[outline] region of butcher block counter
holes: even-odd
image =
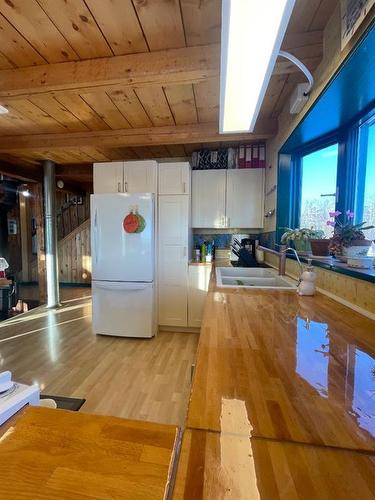
[[[147,499],[162,500],[168,496],[171,474],[179,439],[178,429],[173,426],[109,417],[97,416],[67,411],[35,407],[27,407],[0,428],[0,498],[5,500],[26,499],[113,499],[142,500]]]
[[[375,322],[318,293],[315,297],[299,297],[295,291],[217,288],[213,272],[204,312],[192,390],[174,494],[174,499],[218,499],[333,498],[375,498]]]

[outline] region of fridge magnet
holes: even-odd
[[[144,217],[137,212],[136,211],[136,215],[138,219],[138,226],[135,232],[138,233],[140,233],[144,231],[146,224]]]
[[[124,219],[123,223],[123,227],[126,233],[140,233],[144,231],[146,224],[145,220],[143,216],[139,214],[137,210],[132,210]]]
[[[132,212],[125,216],[123,223],[123,227],[126,233],[135,233],[137,230],[139,226],[139,220],[137,215],[132,211]]]

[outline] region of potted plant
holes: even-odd
[[[321,231],[319,237],[315,237],[310,239],[310,243],[312,252],[312,255],[318,257],[324,257],[329,256],[330,252],[329,250],[330,240],[326,238],[324,238],[324,233],[325,232]]]
[[[281,238],[281,243],[286,244],[290,242],[289,244],[293,244],[296,251],[301,255],[307,255],[311,253],[311,249],[310,240],[316,238],[320,238],[324,235],[323,231],[314,230],[313,228],[302,228],[298,229],[285,228],[285,232],[283,234]]]
[[[330,212],[329,215],[331,219],[327,221],[327,225],[333,227],[333,235],[330,241],[330,251],[337,257],[344,257],[344,260],[349,257],[362,256],[366,256],[372,243],[372,240],[367,240],[363,231],[374,228],[374,226],[365,226],[366,222],[362,222],[358,224],[353,224],[354,214],[352,211],[348,210],[343,215],[341,211]]]

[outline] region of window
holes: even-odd
[[[326,223],[328,217],[328,213],[335,210],[336,203],[337,168],[338,162],[338,144],[334,144],[306,155],[301,158],[301,173],[300,208],[299,227],[313,228],[324,232],[327,237],[331,237],[332,229]]]
[[[375,116],[374,116],[359,128],[359,141],[355,198],[355,223],[364,221],[369,225],[375,225]],[[375,229],[365,231],[366,238],[373,240],[375,239]]]

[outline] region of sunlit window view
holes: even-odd
[[[358,161],[358,171],[356,197],[355,221],[360,222],[365,221],[369,225],[375,225],[375,120],[372,124],[361,127],[360,133],[362,137]],[[375,228],[365,231],[366,238],[373,240],[375,239]]]
[[[326,225],[328,213],[335,210],[338,151],[338,144],[335,144],[302,157],[301,162],[302,175],[301,196],[300,227],[313,228],[324,232],[327,237],[332,236],[332,228]]]

